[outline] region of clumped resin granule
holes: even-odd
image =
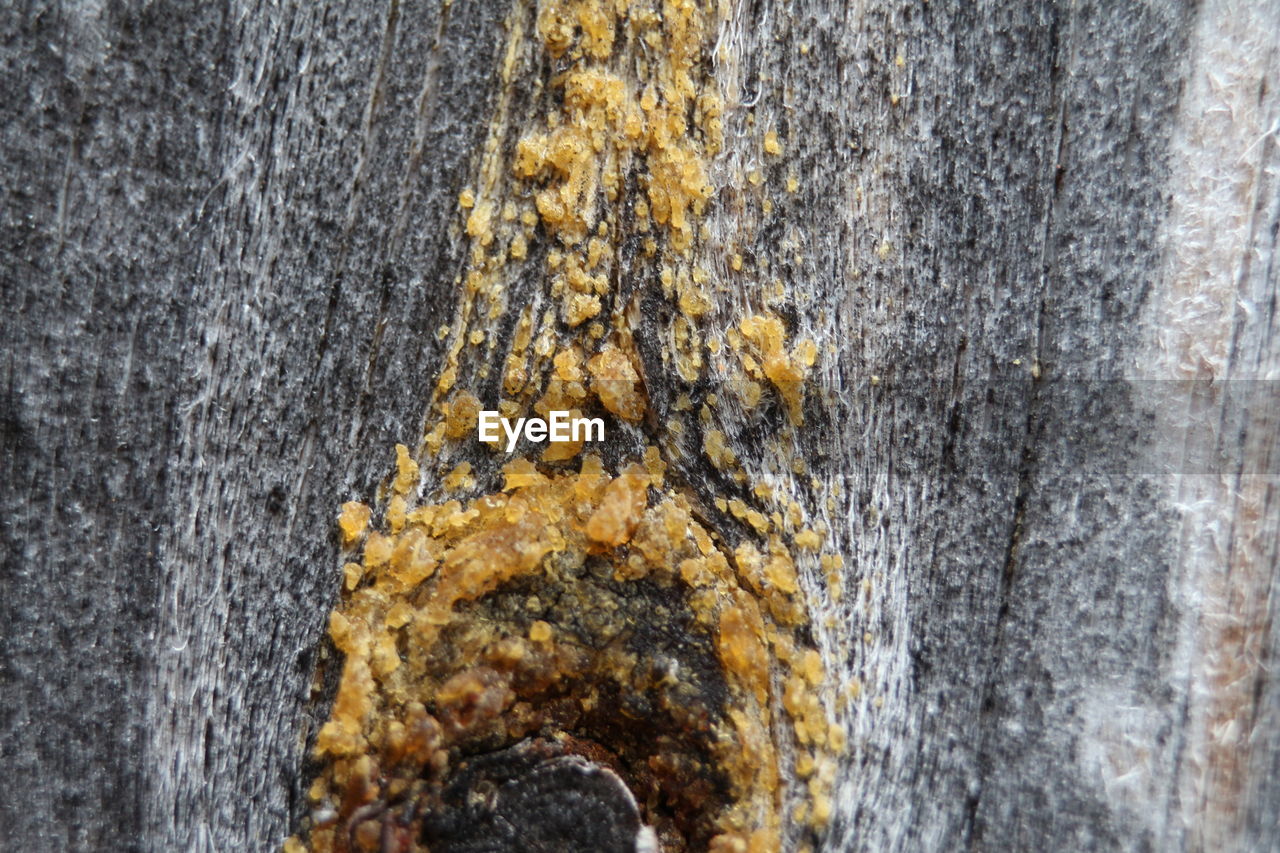
[[[752,483],[726,432],[713,428],[708,408],[681,394],[658,435],[644,369],[689,388],[709,371],[711,354],[742,369],[735,377],[748,410],[773,394],[793,431],[803,423],[804,383],[818,355],[811,342],[790,342],[783,321],[763,307],[730,323],[717,313],[699,219],[714,197],[710,163],[724,144],[722,98],[709,74],[724,6],[680,0],[543,0],[534,10],[515,4],[500,72],[504,93],[515,76],[552,63],[547,112],[520,129],[509,126],[511,105],[500,96],[476,176],[459,194],[459,235],[470,247],[453,320],[438,330],[447,348],[430,403],[430,424],[417,450],[397,444],[394,465],[376,507],[348,501],[337,517],[342,597],[327,626],[342,668],[328,718],[315,737],[307,814],[287,851],[424,851],[461,845],[502,763],[539,768],[560,785],[595,777],[625,824],[632,808],[661,850],[761,853],[810,845],[831,817],[830,791],[846,732],[832,718],[822,658],[812,646],[802,565],[838,589],[838,557],[816,555],[824,537],[805,526],[802,508],[765,482]],[[558,410],[606,418],[614,444],[552,443],[536,458],[510,457],[494,481],[489,448],[475,438],[479,411],[494,408],[505,418]],[[658,361],[642,362],[619,280],[649,274],[675,317]],[[701,494],[671,474],[685,430],[698,430],[690,449],[741,487],[741,498]],[[518,276],[544,283],[537,298],[508,306]],[[491,373],[502,398],[477,395]],[[763,147],[774,158],[784,150],[771,130]],[[719,322],[729,347],[707,329]],[[423,501],[424,483],[441,496]]]
[[[821,663],[789,627],[798,614],[785,605],[799,593],[784,553],[769,559],[744,546],[741,557],[725,553],[682,496],[665,487],[664,466],[653,455],[610,476],[596,455],[584,455],[576,472],[542,472],[526,458],[504,466],[504,489],[472,500],[423,505],[409,510],[399,531],[372,529],[350,547],[361,550],[361,579],[330,618],[329,636],[345,660],[331,715],[318,734],[314,752],[326,768],[310,789],[313,817],[306,850],[383,850],[389,831],[404,842],[392,849],[419,850],[445,805],[439,799],[453,767],[467,756],[499,750],[533,737],[590,748],[609,756],[665,850],[772,850],[780,846],[780,773],[772,697],[792,714],[799,744],[825,739],[828,720],[807,685],[821,680]],[[783,696],[771,697],[773,673],[787,673]],[[750,553],[752,581],[744,586],[739,565]],[[341,520],[365,513],[347,504]]]

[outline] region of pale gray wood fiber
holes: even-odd
[[[1223,552],[1251,554],[1247,588],[1259,603],[1238,767],[1225,810],[1195,805],[1196,698],[1217,688],[1186,662],[1199,615],[1178,497],[1163,466],[1155,405],[1123,381],[1157,352],[1149,304],[1170,282],[1167,217],[1179,185],[1173,166],[1203,15],[1222,11],[1183,3],[743,2],[735,6],[726,68],[758,118],[785,128],[789,147],[770,184],[795,171],[801,188],[744,249],[773,255],[784,238],[800,247],[778,270],[811,301],[799,318],[839,350],[821,369],[831,400],[810,402],[804,452],[821,481],[841,484],[845,499],[832,523],[851,589],[824,651],[866,684],[868,696],[847,718],[852,736],[827,850],[1280,850],[1280,691],[1273,595],[1280,544],[1276,457],[1278,147],[1274,133],[1257,141],[1258,181],[1246,204],[1252,218],[1230,360],[1218,379],[1265,379],[1222,417],[1257,411],[1227,449],[1237,464],[1225,492],[1254,500],[1229,507]],[[0,849],[276,850],[301,807],[303,743],[325,713],[310,683],[338,581],[331,520],[340,501],[371,497],[396,443],[418,436],[466,246],[457,234],[456,197],[477,162],[494,97],[506,4],[458,1],[7,4],[0,12],[0,289],[0,560],[0,740],[7,779],[0,800]],[[1256,104],[1270,122],[1279,117],[1274,37]],[[1280,3],[1254,7],[1280,33]]]

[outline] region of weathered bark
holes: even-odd
[[[1280,844],[1280,644],[1271,592],[1279,564],[1277,275],[1280,4],[836,4],[817,1],[732,8],[718,74],[730,130],[708,228],[750,257],[773,257],[789,288],[789,320],[828,346],[799,450],[823,488],[841,486],[831,534],[852,592],[817,636],[829,668],[862,681],[824,849],[1271,849]],[[274,849],[291,830],[303,788],[303,740],[326,710],[309,702],[318,646],[338,589],[332,519],[341,500],[372,497],[395,443],[419,436],[467,248],[456,210],[490,127],[509,10],[504,3],[391,4],[13,6],[3,11],[3,202],[0,524],[4,539],[2,748],[10,774],[0,813],[0,846],[16,849]],[[734,173],[758,160],[757,126],[783,127],[788,149],[767,182],[799,181],[770,223],[752,222]],[[759,436],[744,427],[733,450],[750,465]],[[715,483],[714,471],[689,463],[688,481]]]

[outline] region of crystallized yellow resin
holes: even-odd
[[[595,0],[547,0],[531,18],[521,6],[513,10],[500,69],[501,92],[476,175],[459,191],[456,226],[470,253],[457,279],[457,315],[440,329],[445,352],[420,445],[396,445],[394,466],[375,505],[347,502],[338,515],[343,596],[327,627],[342,666],[332,710],[314,741],[321,772],[308,791],[313,809],[290,853],[379,849],[391,833],[404,851],[424,851],[420,822],[442,806],[438,794],[460,761],[534,737],[551,737],[609,759],[631,789],[665,850],[776,851],[806,831],[795,819],[819,829],[831,819],[832,760],[848,739],[829,711],[827,676],[818,651],[808,647],[808,601],[798,566],[809,565],[838,590],[840,558],[816,555],[825,540],[775,488],[751,481],[717,417],[734,400],[750,409],[775,392],[794,428],[803,423],[804,383],[817,359],[817,348],[763,306],[729,321],[719,315],[717,270],[732,270],[734,281],[768,268],[766,260],[728,250],[716,264],[705,260],[707,230],[698,223],[715,194],[710,163],[724,145],[722,96],[706,74],[725,10],[684,0],[618,3]],[[578,442],[550,444],[536,457],[502,455],[506,443],[476,440],[481,411],[495,410],[508,419],[558,411],[609,419],[606,434],[623,437],[603,448]],[[675,314],[657,363],[643,362],[633,326],[638,316],[617,290],[626,239],[644,237],[637,244]],[[660,369],[674,387],[732,366],[735,392],[674,400],[670,433],[642,439],[657,421],[643,371]],[[693,448],[741,491],[702,504],[676,476],[674,440],[696,428]],[[545,83],[548,107],[512,128],[511,80],[546,60],[559,70]],[[509,289],[520,274],[544,281],[539,298],[509,305]],[[770,158],[782,157],[783,145],[772,128],[756,141]],[[482,400],[476,395],[489,371],[504,397]],[[488,473],[498,453],[501,488]]]

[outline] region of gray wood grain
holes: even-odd
[[[1280,4],[760,2],[743,1],[729,23],[732,60],[717,70],[731,106],[725,174],[756,157],[745,119],[786,128],[787,154],[768,182],[794,171],[801,185],[770,223],[745,228],[727,181],[708,216],[715,233],[773,258],[799,299],[793,321],[839,350],[820,367],[828,398],[811,403],[803,451],[818,479],[843,491],[828,520],[848,573],[835,627],[817,632],[828,661],[861,678],[866,694],[844,720],[853,736],[825,849],[1276,849],[1280,844],[1280,689],[1271,673],[1280,647],[1271,592],[1278,566],[1276,263]],[[1,11],[0,232],[0,345],[0,530],[6,594],[0,600],[0,735],[8,778],[0,803],[0,849],[275,850],[299,807],[304,740],[325,712],[310,689],[324,621],[338,589],[331,519],[340,501],[371,497],[396,443],[417,435],[440,356],[435,330],[449,315],[464,257],[455,200],[475,166],[494,97],[505,3],[12,4]],[[1202,471],[1168,449],[1189,411],[1211,428],[1229,464]],[[1176,356],[1217,335],[1224,342],[1187,388],[1155,381],[1188,376]],[[1226,293],[1207,316],[1186,307],[1215,281]],[[745,426],[737,449],[749,468],[757,457]],[[1230,224],[1234,242],[1199,244]]]

